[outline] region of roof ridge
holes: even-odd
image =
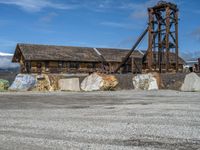
[[[52,47],[50,46],[55,47],[65,47],[80,48],[86,48],[91,49],[95,48],[91,46],[92,47],[86,46],[74,46],[66,45],[68,46],[62,45],[55,45],[51,44],[53,45],[49,44],[38,44],[32,43],[34,44],[26,43],[17,43],[17,45],[21,45],[24,46],[22,45],[31,46],[47,46]],[[102,49],[117,50],[132,50],[129,48],[123,48],[109,47],[94,47],[98,49]],[[138,51],[137,49],[136,51]]]

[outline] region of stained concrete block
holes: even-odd
[[[61,91],[78,91],[76,92],[80,91],[80,87],[79,78],[70,78],[68,79],[60,79],[58,85],[59,83],[59,87]]]
[[[158,90],[159,88],[157,81],[153,74],[149,74],[151,73],[147,74],[141,74],[134,77],[133,78],[133,84],[135,89],[148,90]]]
[[[184,82],[181,88],[181,91],[190,92],[200,92],[200,78],[197,74],[193,73],[189,73],[191,74],[186,75]]]

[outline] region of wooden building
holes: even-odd
[[[24,44],[17,44],[15,52],[13,57],[12,62],[19,63],[21,69],[21,73],[57,73],[55,74],[62,73],[82,73],[103,72],[113,72],[122,61],[123,59],[129,51],[129,50],[122,49],[100,48],[79,47],[59,46],[42,45]],[[135,51],[131,56],[127,64],[121,70],[121,72],[128,73],[128,72],[137,73],[142,72],[142,69],[145,69],[146,63],[143,59],[144,55],[141,51]],[[102,58],[107,62],[108,66],[106,69],[103,67]],[[182,65],[182,60],[180,57],[180,65]]]

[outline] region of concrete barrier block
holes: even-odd
[[[181,91],[190,92],[200,92],[200,78],[197,74],[193,73],[189,73],[191,74],[186,75],[184,82],[181,88]]]
[[[67,79],[60,79],[59,82],[59,87],[61,91],[78,91],[76,92],[80,91],[80,87],[79,78],[71,78]]]

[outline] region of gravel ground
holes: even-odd
[[[0,93],[0,150],[16,150],[29,149],[33,150],[70,149],[120,149],[124,150],[128,149],[132,150],[145,149],[168,149],[173,150],[178,149],[185,150],[200,149],[200,93],[184,93],[173,91],[118,91],[114,92],[103,92],[81,93],[10,93]]]

